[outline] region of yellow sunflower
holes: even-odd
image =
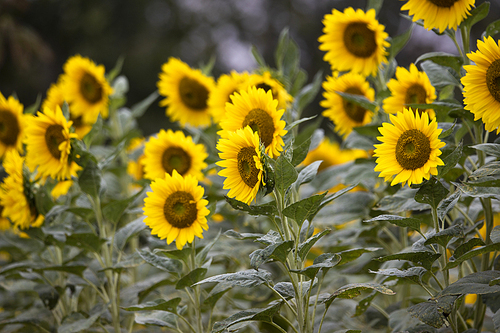
[[[239,129],[234,132],[229,132],[227,139],[222,138],[218,140],[217,149],[220,151],[219,156],[222,160],[215,164],[224,168],[217,173],[221,176],[225,178],[223,188],[229,189],[228,196],[234,198],[249,205],[255,198],[259,189],[262,180],[263,168],[261,161],[260,142],[258,134],[251,129],[249,125],[241,129]]]
[[[388,34],[384,31],[385,27],[376,20],[376,13],[373,8],[366,12],[360,9],[355,10],[351,7],[345,9],[343,13],[333,8],[332,14],[327,14],[323,21],[324,27],[323,31],[324,35],[320,36],[318,40],[321,44],[318,49],[328,52],[324,55],[324,60],[329,62],[334,70],[345,71],[350,71],[361,73],[366,76],[371,74],[375,75],[380,65],[387,62],[386,56],[387,54],[386,49],[390,44],[386,41]]]
[[[198,69],[192,69],[185,63],[175,58],[169,58],[168,62],[162,65],[162,73],[158,74],[160,79],[157,84],[160,95],[167,97],[160,102],[160,106],[167,106],[166,113],[172,121],[178,121],[184,127],[188,124],[194,126],[199,126],[203,127],[211,124],[211,114],[208,103],[209,97],[215,86],[213,78],[206,76]]]
[[[76,176],[76,172],[80,167],[68,159],[71,149],[70,139],[78,137],[75,133],[70,133],[69,130],[73,122],[66,120],[59,106],[54,110],[44,108],[43,113],[38,112],[36,117],[33,116],[27,124],[26,133],[26,141],[27,147],[26,164],[33,173],[37,168],[39,177],[45,180],[49,176],[56,180],[69,180],[72,176]]]
[[[158,178],[163,178],[165,173],[171,174],[175,170],[182,176],[193,175],[197,180],[202,180],[204,176],[202,171],[207,165],[204,161],[208,156],[204,144],[194,144],[191,136],[185,136],[182,131],[178,131],[174,132],[170,129],[166,131],[160,130],[157,137],[153,137],[145,144],[144,153],[145,157],[141,160],[144,167],[144,177],[151,180]]]
[[[209,201],[202,199],[205,190],[198,184],[197,179],[190,175],[183,177],[174,170],[172,175],[165,173],[163,178],[158,178],[150,184],[152,192],[148,192],[148,196],[144,201],[144,206],[143,210],[146,217],[143,221],[152,229],[151,233],[158,236],[161,240],[166,238],[167,244],[169,244],[176,239],[176,246],[180,251],[187,242],[192,243],[195,236],[203,238],[202,231],[208,229],[206,216],[210,213],[206,207]]]
[[[24,151],[22,143],[24,136],[25,117],[23,114],[23,105],[13,97],[11,96],[6,99],[0,92],[0,159],[2,159],[7,151],[14,149],[20,152]]]
[[[486,130],[491,131],[496,130],[497,135],[500,131],[500,46],[491,36],[482,41],[479,40],[477,44],[478,50],[467,55],[476,65],[467,65],[463,67],[468,73],[460,80],[464,86],[463,90],[465,109],[471,111],[475,116],[475,121],[481,118],[485,126]]]
[[[103,65],[96,65],[92,60],[77,55],[68,59],[63,67],[64,73],[61,77],[61,88],[65,99],[68,103],[75,119],[81,116],[83,121],[87,124],[94,124],[99,114],[104,118],[108,118],[109,96],[114,92],[105,77],[105,69]]]
[[[60,79],[57,84],[52,84],[47,92],[47,96],[42,105],[42,109],[48,108],[54,111],[57,105],[62,109],[65,99],[61,85]],[[94,123],[86,123],[84,120],[82,115],[76,116],[72,110],[74,109],[69,107],[70,118],[73,122],[73,127],[79,139],[83,139],[84,136],[90,132]]]
[[[325,99],[320,102],[321,106],[327,109],[322,114],[330,119],[334,123],[336,132],[345,137],[349,135],[354,127],[364,126],[372,121],[373,112],[351,102],[346,100],[336,92],[339,92],[364,96],[364,97],[373,102],[375,97],[375,92],[370,86],[365,77],[360,74],[350,72],[339,77],[327,77],[327,81],[323,82],[323,87],[325,91],[322,95]]]
[[[229,138],[229,133],[248,126],[258,133],[261,141],[265,147],[265,152],[271,157],[279,156],[284,144],[282,137],[288,132],[284,129],[286,124],[281,118],[284,113],[284,109],[277,110],[278,101],[274,99],[271,90],[266,91],[264,89],[253,86],[247,90],[235,93],[231,97],[233,102],[226,104],[226,117],[220,123],[222,130],[217,133],[223,138]]]
[[[417,67],[412,63],[408,70],[403,67],[398,67],[396,70],[396,79],[391,79],[387,85],[392,95],[384,100],[383,107],[385,112],[394,114],[403,110],[407,104],[431,104],[436,98],[435,88],[432,85],[426,73],[418,71]],[[421,112],[428,112],[430,119],[435,119],[435,113],[433,109],[427,109],[423,110],[415,109]]]
[[[210,95],[208,101],[209,109],[215,123],[219,123],[224,118],[225,112],[225,107],[226,103],[231,103],[230,97],[234,92],[238,92],[247,86],[250,75],[246,72],[240,73],[232,70],[230,74],[223,74],[218,78],[216,86]]]
[[[447,28],[456,30],[462,21],[470,14],[470,10],[475,3],[475,0],[408,0],[401,8],[401,10],[408,10],[410,16],[413,15],[412,19],[414,22],[421,19],[423,20],[424,27],[429,30],[435,28],[442,32]]]
[[[136,137],[131,140],[126,150],[128,154],[135,155],[137,156],[137,152],[141,154],[136,158],[130,155],[130,159],[127,165],[127,173],[131,176],[134,181],[138,181],[144,178],[144,153],[140,151],[142,151],[144,147],[145,139],[144,137]]]
[[[389,115],[392,123],[383,123],[379,130],[382,136],[377,139],[383,143],[375,145],[376,149],[373,155],[377,157],[375,171],[380,171],[379,177],[384,177],[386,181],[393,179],[391,185],[402,183],[403,187],[407,181],[408,185],[421,183],[425,179],[429,179],[431,175],[437,175],[437,166],[445,164],[438,156],[442,155],[439,149],[446,144],[438,139],[438,137],[442,130],[437,128],[437,123],[434,119],[429,122],[429,117],[427,113],[420,114],[409,109],[406,109],[396,115]]]
[[[4,178],[3,182],[0,186],[0,204],[3,208],[1,213],[2,217],[10,219],[13,225],[14,229],[26,229],[30,227],[38,227],[43,223],[44,219],[43,215],[38,214],[35,204],[32,200],[27,198],[26,194],[30,187],[24,182],[29,180],[26,180],[23,175],[23,170],[24,158],[20,156],[16,150],[9,150],[6,154],[3,164],[6,172],[8,176]]]
[[[293,97],[290,95],[288,93],[284,86],[277,80],[272,77],[270,71],[266,71],[261,74],[257,74],[255,73],[251,75],[248,81],[248,86],[254,86],[257,88],[261,88],[266,91],[271,91],[272,95],[274,99],[278,100],[278,109],[286,109],[291,102],[293,101]]]

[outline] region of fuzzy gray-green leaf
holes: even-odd
[[[147,311],[158,310],[165,311],[173,313],[177,313],[177,308],[181,300],[180,296],[167,301],[163,299],[158,299],[144,303],[130,306],[122,308],[125,310],[130,311]]]

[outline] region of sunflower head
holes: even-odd
[[[385,181],[392,180],[391,186],[399,183],[411,185],[421,183],[424,179],[429,179],[431,175],[437,175],[437,166],[445,164],[439,157],[441,153],[440,149],[446,144],[438,139],[438,137],[442,130],[437,128],[437,123],[434,119],[429,122],[429,117],[427,113],[418,114],[409,109],[406,109],[396,115],[389,115],[392,123],[383,123],[379,130],[382,136],[377,139],[383,143],[377,145],[374,154],[377,157],[375,171],[380,171],[379,177],[384,177]]]
[[[230,74],[223,74],[218,78],[216,86],[209,97],[208,104],[214,122],[218,123],[225,117],[225,107],[226,103],[231,103],[231,99],[230,96],[234,93],[239,91],[247,87],[250,75],[246,72],[239,73],[232,70]]]
[[[81,116],[86,124],[94,124],[99,114],[104,118],[107,118],[108,114],[109,96],[114,92],[105,77],[105,70],[104,66],[95,64],[92,60],[77,55],[68,59],[63,67],[64,73],[61,77],[61,87],[64,98],[69,104],[75,119]]]
[[[424,27],[429,30],[434,28],[442,32],[447,28],[456,30],[463,20],[470,14],[470,10],[475,3],[475,0],[409,0],[402,6],[401,10],[408,10],[413,21],[423,20]]]
[[[202,199],[205,190],[198,185],[198,181],[191,175],[183,177],[174,170],[172,175],[165,174],[163,178],[158,178],[150,184],[152,192],[148,192],[143,209],[146,217],[144,221],[152,230],[151,233],[158,236],[161,239],[167,239],[167,245],[175,240],[178,249],[182,249],[187,242],[191,243],[195,236],[203,238],[202,231],[208,229],[206,216],[210,213],[206,207],[209,201]]]
[[[228,196],[236,199],[245,203],[250,204],[255,198],[262,182],[263,168],[261,161],[260,139],[258,134],[252,130],[250,126],[247,126],[242,129],[239,129],[234,132],[229,132],[227,139],[220,138],[217,147],[221,161],[215,163],[223,168],[218,174],[226,179],[223,186],[224,189],[229,189]]]
[[[437,97],[435,92],[435,88],[431,84],[430,80],[425,72],[419,72],[415,64],[411,64],[408,70],[403,67],[398,67],[396,70],[396,79],[391,79],[387,85],[392,95],[384,100],[383,107],[385,112],[394,114],[395,113],[400,112],[409,104],[431,104]],[[435,113],[433,109],[427,109],[423,110],[417,109],[420,113],[425,112],[429,113],[429,116],[432,120],[435,116]]]
[[[260,140],[265,145],[265,151],[270,157],[279,156],[284,144],[282,137],[288,132],[284,129],[286,124],[281,118],[284,113],[284,109],[277,111],[277,100],[273,99],[272,92],[252,86],[245,91],[232,95],[232,103],[226,104],[226,117],[220,124],[222,130],[217,133],[223,138],[228,138],[230,133],[248,126],[254,131],[258,133]]]
[[[0,160],[3,158],[7,151],[15,149],[21,153],[23,150],[22,142],[24,138],[25,116],[23,114],[23,105],[11,96],[9,96],[7,100],[0,92]]]
[[[254,86],[254,87],[264,89],[266,92],[271,91],[273,98],[274,99],[278,100],[278,108],[282,109],[286,109],[293,100],[293,96],[289,95],[283,84],[274,78],[269,71],[266,71],[261,74],[254,73],[250,77],[247,83],[249,87]]]
[[[364,76],[351,72],[338,77],[327,77],[327,81],[323,82],[323,87],[325,91],[323,94],[324,100],[319,104],[326,109],[322,115],[330,119],[335,124],[335,131],[346,138],[351,132],[353,128],[365,125],[372,121],[373,112],[349,101],[337,93],[339,91],[345,93],[358,95],[366,97],[369,101],[374,101],[375,93]]]
[[[167,97],[160,102],[160,106],[167,107],[166,113],[172,121],[178,121],[182,127],[188,124],[194,126],[207,126],[211,124],[211,114],[208,103],[209,97],[215,86],[213,78],[204,75],[200,70],[191,68],[186,64],[178,59],[174,58],[170,58],[167,63],[162,65],[162,71],[159,76],[160,79],[157,84],[160,95]]]
[[[370,9],[366,13],[360,9],[355,10],[350,7],[341,12],[333,8],[332,14],[327,14],[323,21],[324,27],[323,32],[325,34],[319,37],[320,49],[327,52],[324,57],[324,60],[329,62],[334,70],[345,71],[350,71],[361,73],[366,76],[371,74],[375,75],[379,66],[387,61],[386,57],[389,44],[386,40],[389,35],[384,31],[385,27],[376,20],[376,13],[374,9]]]
[[[465,108],[470,111],[475,115],[475,120],[481,119],[485,125],[486,130],[500,132],[500,118],[498,115],[500,112],[500,44],[491,37],[487,37],[484,41],[479,40],[477,43],[478,50],[467,55],[476,65],[463,66],[467,73],[461,80],[464,87],[463,91]]]

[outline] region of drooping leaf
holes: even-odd
[[[395,269],[397,268],[380,269],[377,271],[371,271],[369,272],[386,276],[395,276],[395,277],[407,279],[419,285],[423,282],[421,280],[423,275],[428,271],[424,267],[411,267],[405,270]]]
[[[437,208],[440,202],[448,195],[449,191],[445,188],[443,184],[435,178],[431,178],[428,182],[424,183],[419,189],[415,195],[415,201],[428,204],[433,208]]]
[[[418,265],[423,267],[428,270],[431,270],[432,264],[442,255],[438,253],[429,252],[425,251],[420,251],[418,252],[407,252],[394,254],[373,259],[375,260],[383,262],[393,260],[405,260],[410,261]]]
[[[461,191],[457,190],[456,191],[441,201],[437,208],[437,213],[438,217],[440,220],[444,220],[446,215],[456,204],[460,198],[462,193]]]
[[[495,176],[499,174],[500,174],[500,161],[491,161],[480,167],[473,172],[470,176],[472,178],[479,178],[489,176]]]
[[[366,312],[366,311],[371,304],[372,300],[374,299],[378,292],[374,291],[372,293],[360,300],[356,306],[355,313],[353,316],[354,317],[360,316],[361,315]]]
[[[278,261],[284,263],[289,252],[292,248],[295,243],[291,240],[287,241],[281,241],[277,243],[272,244],[268,246],[264,249],[258,249],[250,254],[250,265],[255,269],[257,269],[269,259],[273,259]]]
[[[500,194],[500,181],[496,180],[484,182],[468,182],[466,183],[450,182],[458,188],[465,194],[472,197],[477,198],[497,198]]]
[[[443,296],[436,299],[432,299],[429,301],[419,303],[408,308],[408,312],[413,316],[419,319],[423,322],[431,326],[436,328],[440,328],[444,325],[446,317],[451,313],[454,303],[458,296]]]
[[[147,250],[137,250],[139,254],[146,262],[155,267],[161,270],[166,271],[171,273],[175,273],[179,274],[182,270],[182,264],[180,261],[160,256],[157,255]]]
[[[362,254],[374,252],[375,252],[382,249],[381,248],[369,247],[365,248],[356,248],[345,250],[339,252],[337,253],[341,256],[341,260],[338,265],[342,265],[355,260],[361,256]]]
[[[288,217],[292,219],[296,222],[300,228],[306,219],[311,222],[313,217],[316,215],[322,204],[323,200],[327,194],[327,192],[323,193],[318,195],[314,195],[310,197],[300,200],[288,206],[283,210],[283,214]]]
[[[465,228],[463,224],[456,224],[437,233],[427,239],[424,243],[424,245],[434,244],[438,244],[445,248],[450,240],[454,237],[461,238],[465,236],[464,232]]]
[[[369,223],[370,222],[382,221],[391,223],[400,227],[407,227],[421,234],[420,226],[421,222],[419,219],[415,218],[407,218],[397,215],[389,215],[383,214],[385,215],[380,215],[373,218],[365,221],[365,222]]]
[[[146,311],[158,310],[170,312],[176,314],[177,312],[177,308],[181,301],[181,297],[178,297],[168,300],[158,299],[144,303],[130,306],[121,308],[127,311]]]
[[[295,273],[304,275],[309,277],[312,281],[321,269],[325,274],[329,269],[338,265],[341,259],[339,255],[335,253],[324,253],[319,256],[314,260],[313,265],[306,267],[302,269],[294,270],[289,270]]]
[[[442,290],[438,295],[454,295],[477,294],[483,295],[484,294],[490,294],[500,292],[500,285],[490,285],[491,281],[500,277],[500,271],[488,270],[490,271],[483,271],[470,274],[463,277]]]
[[[232,229],[225,231],[223,235],[227,237],[240,240],[251,239],[256,239],[265,235],[261,234],[255,233],[240,233]]]
[[[424,61],[429,60],[439,65],[449,67],[453,69],[458,73],[460,73],[460,69],[463,65],[463,61],[461,57],[443,52],[429,52],[431,53],[426,53],[420,56],[414,63],[418,63]]]
[[[458,258],[455,258],[455,261],[449,261],[447,265],[443,268],[446,269],[450,269],[456,267],[461,263],[476,256],[500,250],[500,243],[492,243],[494,244],[490,244],[476,248],[473,249],[463,254]]]
[[[198,282],[204,278],[208,270],[205,268],[196,268],[181,278],[178,282],[175,287],[177,289],[183,289],[187,287],[189,287]]]
[[[249,321],[253,321],[272,322],[273,317],[280,309],[282,302],[277,302],[262,309],[254,309],[241,311],[221,321],[215,322],[211,332],[214,333],[219,333],[224,331],[231,326],[242,322]]]
[[[484,144],[479,144],[470,146],[470,147],[484,152],[489,155],[496,157],[500,157],[500,144],[494,143],[482,143]]]
[[[481,239],[477,238],[473,238],[457,247],[453,253],[453,255],[450,259],[450,261],[454,261],[456,260],[464,254],[473,249],[474,247],[479,246],[484,246],[485,244]]]
[[[295,296],[295,291],[291,282],[280,282],[274,285],[274,289],[282,296],[287,299],[296,297]]]
[[[173,313],[162,311],[151,311],[149,312],[143,311],[135,313],[135,323],[142,325],[152,325],[162,327],[166,327],[178,330],[177,323],[177,316]]]
[[[101,304],[97,304],[91,311],[89,317],[85,319],[81,319],[70,323],[63,322],[59,327],[57,333],[74,333],[79,332],[86,331],[96,322],[98,318],[106,312],[108,306]]]
[[[233,198],[228,198],[230,197],[225,196],[226,201],[235,209],[244,211],[251,215],[257,215],[274,216],[278,213],[277,211],[275,201],[264,204],[260,205],[248,205],[244,203]]]
[[[369,283],[356,283],[352,284],[348,284],[338,289],[327,298],[324,302],[326,307],[329,307],[333,301],[337,298],[351,299],[360,295],[363,290],[371,289],[383,294],[389,295],[393,295],[396,293],[388,288],[384,286],[379,284]]]
[[[378,108],[377,104],[367,99],[365,96],[347,93],[339,91],[334,92],[341,96],[343,100],[353,104],[358,105],[365,109],[375,112]]]
[[[210,277],[196,283],[195,285],[212,282],[221,283],[225,283],[231,286],[250,287],[254,287],[270,281],[271,277],[271,273],[265,270],[259,270],[259,271],[251,269],[252,270],[247,270],[241,271],[234,273],[230,273],[222,274]]]
[[[331,229],[326,229],[309,238],[305,241],[299,245],[299,256],[303,261],[309,252],[309,251],[314,245],[318,241],[324,236],[329,234],[331,231]]]
[[[219,299],[228,291],[233,287],[229,284],[222,283],[218,283],[210,292],[206,297],[203,303],[203,304],[208,306],[211,308],[213,308]]]

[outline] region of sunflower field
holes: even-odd
[[[34,105],[24,106],[15,94],[0,97],[0,332],[166,332],[189,333],[255,332],[272,333],[441,332],[500,332],[500,13],[490,11],[490,2],[470,0],[400,0],[401,17],[413,23],[407,32],[390,37],[378,15],[384,8],[383,0],[369,0],[364,8],[331,9],[323,18],[323,35],[316,36],[322,58],[330,70],[310,78],[301,66],[300,48],[285,27],[276,43],[274,63],[266,62],[256,46],[249,50],[259,67],[251,71],[231,71],[214,78],[210,58],[198,68],[167,54],[158,73],[157,89],[139,103],[127,106],[128,81],[122,72],[123,58],[111,69],[77,53],[66,60],[58,78]],[[409,42],[414,26],[424,27],[426,34],[443,36],[453,42],[454,53],[436,52],[414,54],[408,67],[399,66],[395,58]],[[144,137],[138,123],[152,105],[160,105],[171,126]],[[480,39],[472,38],[472,27],[487,20]],[[320,113],[311,115],[305,112],[319,101]]]

